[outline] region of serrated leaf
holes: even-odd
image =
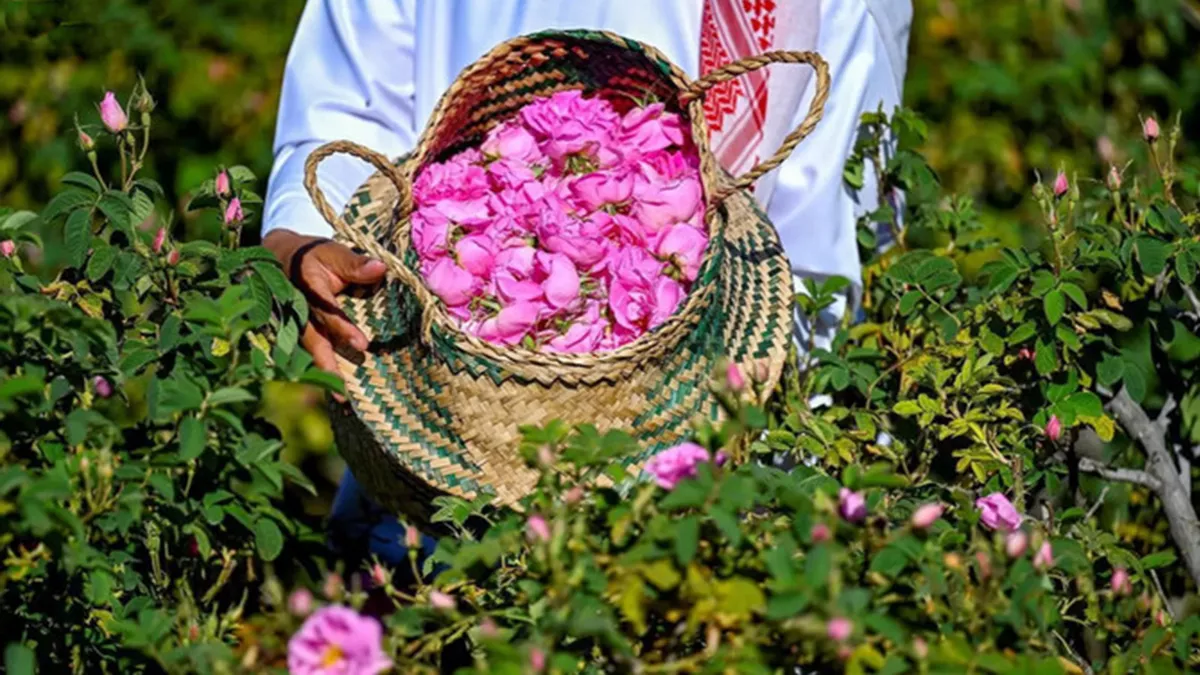
[[[1138,260],[1143,272],[1148,276],[1157,276],[1165,269],[1169,248],[1167,243],[1153,237],[1144,236],[1137,238],[1136,247]]]
[[[290,354],[295,350],[299,337],[299,329],[294,321],[286,321],[279,329],[276,338],[276,346],[285,354]]]
[[[1043,298],[1043,307],[1046,318],[1052,325],[1057,324],[1062,317],[1065,310],[1065,297],[1063,291],[1056,289],[1047,293]]]
[[[1061,289],[1065,295],[1069,297],[1079,309],[1086,310],[1088,305],[1086,295],[1082,289],[1077,285],[1073,283],[1064,283]]]
[[[251,276],[246,280],[250,290],[249,294],[254,303],[253,309],[249,313],[250,320],[258,325],[266,324],[271,316],[272,306],[272,293],[261,275],[256,274]]]
[[[276,559],[282,551],[284,542],[282,533],[274,521],[268,518],[260,518],[255,522],[254,527],[255,544],[260,556],[266,561],[270,562]]]
[[[131,220],[133,208],[132,202],[128,196],[122,192],[110,190],[102,196],[97,204],[97,208],[106,216],[114,228],[127,232],[131,230],[132,224]]]
[[[132,198],[131,223],[134,225],[141,225],[152,215],[154,206],[153,202],[143,191],[136,191]]]
[[[227,169],[228,174],[234,184],[248,183],[256,181],[256,176],[247,166],[237,165]]]
[[[91,206],[95,200],[95,195],[81,190],[72,189],[61,192],[51,200],[41,214],[42,220],[49,222],[58,216],[75,210],[85,206]]]
[[[1023,324],[1019,326],[1010,333],[1007,339],[1008,344],[1013,345],[1019,344],[1024,341],[1035,335],[1036,331],[1036,324],[1031,321]]]
[[[66,249],[68,264],[72,267],[79,267],[84,263],[91,240],[91,216],[89,211],[82,209],[71,211],[64,226],[64,244]]]
[[[93,176],[77,171],[72,171],[63,176],[62,183],[77,186],[98,194],[102,191],[101,185]]]
[[[96,281],[103,277],[110,270],[117,255],[117,251],[114,247],[106,245],[99,246],[95,249],[87,264],[86,271],[87,278],[91,281]]]

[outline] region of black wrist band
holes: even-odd
[[[331,242],[333,240],[326,238],[320,238],[308,242],[297,248],[292,257],[289,275],[290,280],[295,287],[303,291],[307,289],[302,285],[301,276],[302,263],[305,256],[318,246]]]

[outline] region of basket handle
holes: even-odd
[[[413,209],[412,194],[408,179],[387,157],[356,143],[342,140],[327,143],[314,150],[308,157],[305,164],[304,185],[317,210],[338,234],[371,256],[384,262],[390,273],[413,292],[423,313],[423,335],[428,338],[434,313],[428,310],[436,305],[433,295],[418,276],[402,260],[408,241],[407,235],[409,216]],[[394,236],[396,251],[389,251],[374,237],[366,235],[349,225],[334,212],[318,185],[317,168],[321,161],[337,153],[348,154],[370,163],[388,178],[398,191],[398,229]]]
[[[809,64],[816,73],[816,92],[806,117],[784,140],[778,150],[769,158],[735,179],[732,184],[718,190],[712,200],[718,204],[734,192],[748,188],[758,179],[784,162],[799,143],[810,134],[822,117],[825,104],[830,92],[830,76],[827,62],[817,52],[803,51],[775,50],[731,62],[694,81],[680,96],[681,102],[685,104],[695,99],[704,97],[705,93],[715,85],[775,63]]]

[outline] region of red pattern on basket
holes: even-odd
[[[714,151],[724,167],[735,174],[743,172],[756,162],[758,145],[762,137],[768,101],[768,74],[766,70],[758,70],[713,86],[705,98],[705,116],[709,126]],[[771,48],[776,23],[774,14],[776,7],[776,0],[705,0],[702,18],[700,49],[700,73],[704,75],[736,59],[754,55]]]

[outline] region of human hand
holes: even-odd
[[[350,286],[371,286],[379,283],[385,278],[386,266],[380,261],[356,254],[349,248],[337,242],[284,230],[274,230],[264,238],[263,245],[277,257],[286,273],[305,295],[310,307],[310,319],[299,342],[312,356],[317,367],[338,374],[335,347],[346,346],[362,352],[367,349],[368,341],[364,334],[349,320],[339,307],[336,296]],[[300,269],[293,271],[293,267],[298,264]]]

